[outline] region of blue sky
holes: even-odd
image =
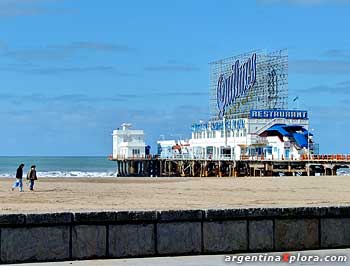
[[[311,124],[322,153],[349,153],[350,140],[347,136],[350,129],[350,49],[349,26],[350,3],[346,1],[308,0],[259,0],[255,1],[211,0],[144,1],[88,0],[0,0],[0,117],[2,124],[0,135],[0,155],[106,155],[111,153],[111,132],[123,122],[131,122],[135,127],[145,129],[147,141],[155,149],[155,141],[163,134],[167,138],[190,137],[190,123],[208,119],[209,85],[209,62],[256,49],[274,50],[287,47],[289,56],[289,98],[299,96],[299,107],[310,111]]]

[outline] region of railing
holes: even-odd
[[[319,160],[320,161],[350,161],[350,154],[330,154],[318,155],[314,155],[302,154],[299,159],[293,158],[292,154],[291,157],[287,159],[282,156],[281,158],[277,159],[270,156],[269,159],[265,158],[264,155],[257,155],[253,156],[245,155],[241,155],[240,158],[242,160],[291,160],[311,160],[315,161]]]
[[[251,134],[251,143],[254,144],[266,144],[264,145],[268,144],[268,142],[266,138],[260,137],[260,136],[255,134]]]
[[[240,156],[240,160],[266,160],[265,156],[263,154],[261,155],[252,155],[254,156],[248,155],[242,155]]]
[[[234,160],[234,156],[229,155],[225,155],[217,156],[209,155],[205,156],[200,154],[195,155],[191,154],[178,154],[174,155],[165,157],[159,157],[162,159],[170,159],[189,160]]]
[[[301,160],[319,160],[336,161],[345,161],[350,160],[350,154],[329,154],[315,155],[311,155],[305,154],[301,156]]]
[[[114,157],[113,155],[109,155],[108,158],[108,160],[139,160],[137,159],[144,160],[151,160],[151,159],[156,157],[151,155],[139,156],[132,156],[118,155]]]
[[[116,157],[109,155],[108,158],[110,160],[148,160],[160,158],[161,159],[167,159],[190,160],[235,160],[234,156],[228,155],[215,156],[209,155],[205,156],[203,155],[181,154],[177,154],[172,156],[161,158],[156,155],[136,156],[128,157],[124,155],[120,155]],[[279,159],[271,157],[267,158],[263,155],[241,155],[239,160],[271,160],[271,161],[275,160],[309,160],[318,161],[316,160],[323,161],[350,161],[350,154],[333,154],[313,155],[303,154],[299,159],[293,158],[292,155],[289,159],[285,159],[283,156]]]
[[[193,156],[189,154],[176,154],[174,155],[170,158],[179,159],[193,159]]]
[[[271,120],[266,124],[262,127],[256,131],[256,134],[260,134],[269,128],[273,125],[279,123],[279,122],[284,124],[285,122],[285,120],[281,118],[275,118]]]

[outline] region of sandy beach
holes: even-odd
[[[25,192],[11,191],[11,185],[14,179],[6,178],[0,179],[0,213],[29,213],[73,211],[114,210],[157,210],[180,209],[201,209],[220,208],[270,206],[315,206],[344,205],[350,204],[350,176],[315,176],[313,177],[277,177],[249,178],[245,177],[239,178],[41,178],[36,184],[35,191],[31,193],[25,185]]]

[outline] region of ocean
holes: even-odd
[[[116,166],[115,162],[110,161],[105,157],[38,157],[36,156],[10,157],[0,156],[0,177],[14,177],[16,173],[16,170],[20,163],[25,163],[24,172],[24,177],[32,164],[36,165],[37,173],[38,177],[111,177],[116,175]]]

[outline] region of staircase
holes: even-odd
[[[271,120],[267,123],[261,128],[256,131],[256,134],[259,135],[269,128],[275,124],[285,124],[285,119],[281,118],[276,118]]]

